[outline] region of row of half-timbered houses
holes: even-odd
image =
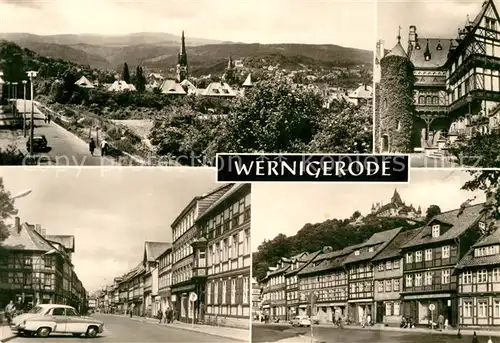
[[[334,251],[328,246],[322,251],[285,258],[269,270],[265,278],[260,281],[262,288],[262,310],[270,316],[289,321],[295,315],[312,315],[322,322],[332,322],[340,318],[351,323],[369,322],[386,325],[399,325],[403,317],[410,318],[417,325],[428,325],[442,315],[450,326],[487,326],[500,325],[500,229],[496,229],[496,222],[488,216],[485,203],[468,206],[436,215],[424,226],[413,229],[394,229],[376,233],[364,243]],[[295,274],[298,280],[291,282],[286,277],[293,266],[301,269]],[[311,306],[311,293],[315,293],[315,304]]]

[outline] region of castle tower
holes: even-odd
[[[180,51],[178,57],[178,62],[176,68],[176,81],[181,82],[188,78],[188,65],[185,41],[184,31],[182,31],[181,44]]]
[[[393,195],[391,199],[391,203],[392,203],[400,205],[404,203],[403,202],[401,198],[399,193],[398,193],[397,189],[395,189]]]
[[[401,44],[401,37],[399,34],[397,43],[394,47],[381,61],[381,78],[379,94],[378,112],[377,119],[378,123],[377,128],[378,143],[376,149],[381,153],[410,153],[412,145],[413,117],[413,95],[414,77],[413,73],[414,69],[413,65]]]
[[[229,55],[228,62],[225,74],[225,78],[226,82],[231,83],[233,83],[235,75],[234,74],[234,62],[231,55]]]

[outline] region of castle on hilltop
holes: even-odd
[[[397,43],[387,55],[381,40],[377,45],[376,72],[380,77],[377,100],[375,146],[378,153],[409,153],[419,150],[442,150],[457,141],[466,141],[475,133],[487,133],[500,126],[500,25],[500,18],[493,0],[488,0],[483,3],[479,12],[472,21],[467,16],[464,27],[458,29],[457,37],[441,38],[420,37],[417,32],[417,27],[413,25],[409,27],[407,48],[402,48],[400,32]]]
[[[385,204],[382,202],[372,204],[371,211],[371,216],[382,217],[393,217],[411,219],[418,220],[422,219],[422,211],[419,205],[417,210],[413,205],[406,205],[397,190],[395,189],[392,197],[389,203]]]

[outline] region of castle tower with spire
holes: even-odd
[[[412,152],[411,139],[414,120],[413,115],[413,75],[414,67],[407,54],[401,44],[401,37],[399,32],[397,38],[397,43],[391,51],[380,60],[381,72],[381,76],[379,96],[377,124],[378,134],[378,143],[377,150],[382,153],[407,153]]]
[[[176,68],[176,79],[179,83],[187,79],[188,77],[188,63],[186,50],[185,39],[184,31],[182,31],[180,51],[178,57],[178,62]]]
[[[235,78],[235,67],[234,62],[231,55],[229,55],[227,67],[225,73],[224,80],[230,84],[234,82]]]

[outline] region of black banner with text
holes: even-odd
[[[375,155],[337,154],[329,155],[271,154],[217,154],[217,181],[222,182],[409,182],[409,155]]]

